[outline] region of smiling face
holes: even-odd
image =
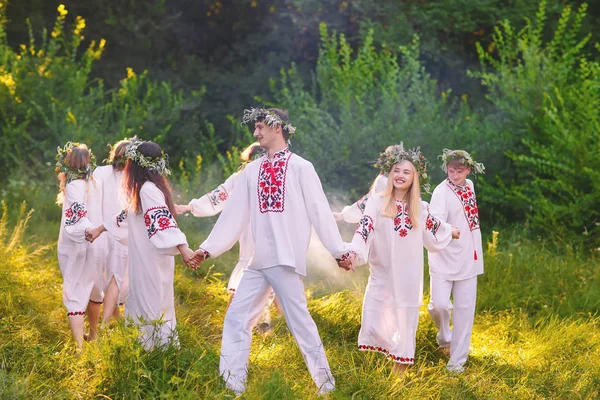
[[[414,165],[410,162],[406,160],[402,161],[402,162],[395,164],[392,170],[391,177],[394,189],[402,191],[408,191],[413,183],[415,171]]]
[[[280,146],[282,141],[285,142],[282,133],[280,124],[274,127],[271,127],[264,123],[264,121],[255,121],[255,129],[253,135],[257,140],[262,148],[268,150]]]

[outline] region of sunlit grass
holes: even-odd
[[[597,277],[600,271],[595,257],[544,248],[543,242],[533,242],[501,232],[494,253],[486,256],[486,273],[479,281],[479,297],[470,357],[465,373],[457,375],[445,371],[447,358],[438,351],[434,326],[423,306],[417,340],[416,363],[402,379],[390,374],[392,364],[378,354],[357,351],[357,339],[366,273],[364,269],[355,275],[329,270],[331,260],[323,259],[322,265],[313,266],[306,287],[310,297],[309,308],[318,326],[337,385],[336,391],[324,397],[333,399],[434,398],[478,399],[485,398],[516,399],[592,399],[600,397],[600,319],[596,313],[600,299]],[[5,209],[0,225],[0,397],[13,399],[27,398],[171,398],[175,399],[236,398],[217,377],[222,326],[228,295],[224,283],[236,260],[236,249],[206,264],[199,273],[177,266],[175,286],[180,349],[146,352],[136,341],[137,331],[119,322],[101,330],[98,341],[85,344],[82,355],[75,352],[61,299],[61,281],[54,245],[37,245],[24,237],[27,212],[23,207],[19,226],[7,221]],[[248,388],[242,399],[317,399],[317,390],[308,373],[301,355],[282,317],[272,308],[274,329],[267,337],[255,334],[251,352]],[[190,235],[190,241],[201,241],[200,232]],[[188,220],[186,229],[193,229],[198,221]]]

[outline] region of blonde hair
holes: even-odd
[[[132,139],[127,138],[119,141],[110,147],[111,149],[107,161],[110,165],[111,163],[114,169],[120,170],[124,169],[125,163],[125,154],[128,146],[131,142]]]
[[[248,146],[241,152],[240,157],[241,161],[243,162],[247,162],[252,161],[255,156],[261,152],[261,148],[259,142],[254,142]]]
[[[405,160],[409,165],[412,172],[413,180],[411,185],[405,197],[410,218],[414,227],[418,227],[419,216],[421,207],[420,204],[420,189],[419,176],[413,164],[409,161]],[[396,200],[394,196],[393,175],[396,163],[388,174],[388,181],[385,190],[380,194],[382,197],[385,205],[381,212],[382,216],[390,218],[395,218],[398,212],[397,211]]]

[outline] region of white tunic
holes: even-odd
[[[97,167],[94,172],[94,177],[96,181],[97,192],[101,200],[101,219],[96,224],[102,223],[107,219],[120,213],[123,208],[123,202],[121,196],[121,182],[123,174],[122,170],[117,170],[111,165]],[[105,291],[113,276],[119,289],[119,303],[123,303],[126,299],[128,290],[127,263],[127,246],[122,244],[115,238],[109,235],[102,235],[106,237],[106,246],[107,250],[103,265],[104,273],[104,287]]]
[[[372,184],[370,191],[357,201],[351,205],[345,206],[341,212],[344,221],[348,223],[358,223],[360,220],[364,212],[366,204],[370,196],[377,193],[382,193],[386,188],[388,179],[384,174],[379,174]]]
[[[191,200],[189,204],[192,208],[192,214],[197,217],[204,217],[216,215],[223,210],[235,187],[241,172],[236,172],[229,177],[225,182],[213,190],[198,199]],[[252,237],[251,225],[249,223],[241,234],[239,241],[239,260],[232,272],[228,284],[228,290],[234,292],[236,291],[244,271],[251,261],[254,253],[254,244]]]
[[[370,274],[364,298],[362,322],[358,340],[360,350],[378,351],[396,362],[407,364],[414,363],[414,358],[419,309],[422,299],[424,257],[423,250],[424,246],[431,251],[439,251],[449,244],[452,239],[452,226],[430,215],[426,201],[421,203],[418,228],[413,225],[404,202],[397,202],[397,216],[393,218],[384,217],[381,212],[385,205],[383,196],[375,195],[369,198],[363,216],[360,221],[352,242],[357,252],[356,264],[360,265],[368,261]]]
[[[240,237],[248,225],[251,225],[255,251],[249,269],[262,269],[280,265],[293,267],[298,274],[306,276],[306,257],[310,239],[312,226],[328,251],[336,258],[347,253],[346,246],[343,242],[319,179],[311,163],[286,149],[275,154],[272,161],[265,155],[247,165],[241,173],[232,196],[207,239],[202,243],[201,248],[215,257],[230,249]]]
[[[93,289],[101,277],[101,269],[99,269],[99,257],[101,257],[101,246],[96,243],[91,244],[85,240],[85,230],[94,226],[90,219],[91,214],[99,213],[99,203],[95,201],[93,189],[93,182],[81,179],[77,179],[67,184],[65,188],[60,229],[57,247],[59,265],[63,279],[63,301],[67,309],[69,316],[83,315],[91,298]],[[101,292],[92,301],[102,301]]]
[[[130,288],[125,308],[125,315],[138,322],[143,335],[142,342],[147,349],[173,342],[178,345],[175,329],[176,323],[174,300],[174,256],[179,254],[177,245],[187,244],[185,235],[180,230],[166,204],[164,194],[154,183],[145,182],[140,189],[142,212],[138,214],[131,210],[125,215],[125,211],[104,223],[107,231],[119,238],[123,238],[123,229],[127,228],[129,279]],[[157,327],[151,324],[157,321],[161,322]]]
[[[482,274],[484,270],[482,244],[478,211],[473,182],[467,178],[465,186],[461,187],[455,185],[447,178],[434,190],[431,201],[431,212],[435,215],[460,229],[461,234],[459,239],[454,241],[445,249],[437,253],[429,254],[430,275],[445,280],[464,280]]]

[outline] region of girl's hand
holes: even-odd
[[[334,216],[336,222],[342,221],[343,219],[342,213],[337,212],[333,212],[333,216]]]
[[[95,239],[99,237],[102,232],[106,231],[106,230],[103,224],[99,226],[94,228],[90,228],[86,229],[85,234],[85,239],[91,243],[93,243]]]
[[[185,264],[189,267],[194,270],[198,268],[200,262],[196,259],[196,255],[194,251],[190,249],[188,245],[186,244],[184,245],[179,245],[178,248]]]
[[[182,205],[174,204],[175,213],[178,215],[180,215],[192,211],[192,207],[189,205]]]
[[[457,239],[460,238],[460,229],[458,227],[454,226],[452,226],[452,237],[453,239]]]

